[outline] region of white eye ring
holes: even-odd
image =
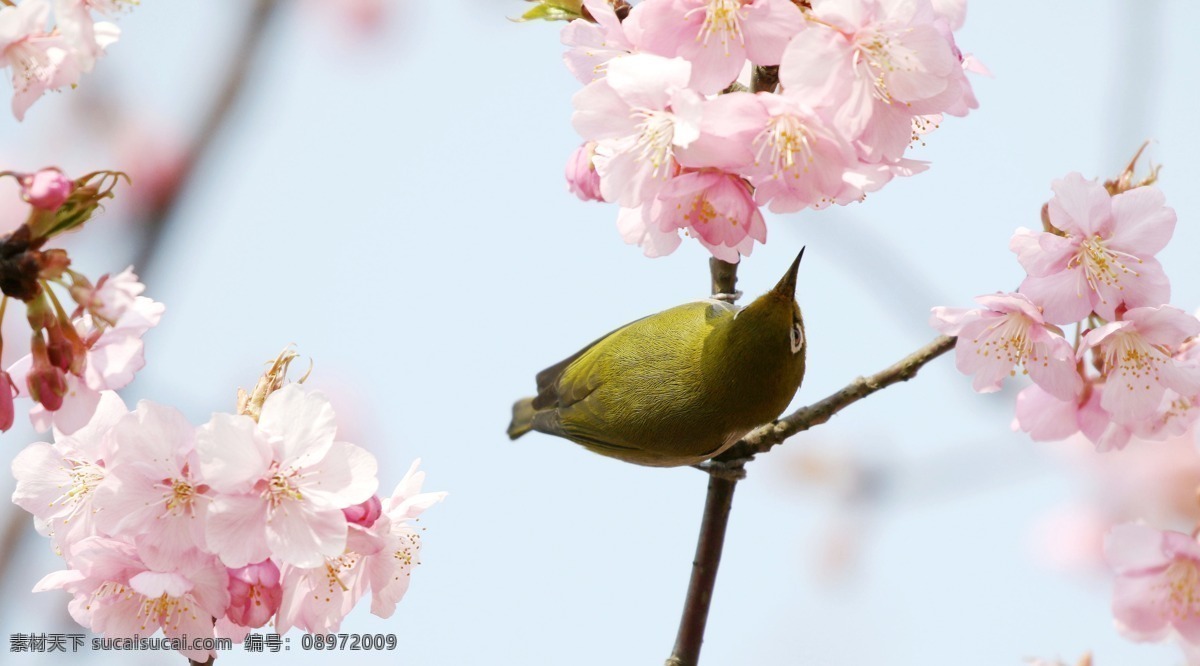
[[[800,323],[798,322],[794,322],[790,332],[791,350],[793,354],[797,353],[804,347],[804,333]]]

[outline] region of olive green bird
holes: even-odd
[[[508,435],[515,440],[531,430],[567,438],[597,453],[642,465],[667,467],[696,464],[723,452],[755,427],[774,420],[787,408],[799,387],[805,371],[806,342],[802,317],[794,296],[802,251],[778,285],[742,309],[715,298],[681,305],[631,323],[595,341],[582,350],[536,375],[538,395],[516,401]]]

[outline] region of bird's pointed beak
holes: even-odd
[[[787,272],[772,291],[779,295],[789,299],[794,299],[797,280],[798,269],[806,248],[802,248],[796,259]]]

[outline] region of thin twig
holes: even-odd
[[[184,157],[179,178],[175,179],[174,186],[157,200],[146,215],[142,227],[142,239],[133,264],[144,277],[147,273],[165,233],[176,216],[176,211],[197,167],[209,153],[246,86],[249,75],[256,65],[267,30],[281,4],[278,0],[255,0],[240,36],[230,56],[227,75],[200,124],[194,139]]]
[[[666,666],[694,666],[698,662],[724,542],[737,479],[729,476],[711,474],[699,537],[683,613],[672,655],[666,662]]]
[[[856,402],[888,386],[912,379],[924,365],[954,348],[956,338],[947,336],[941,336],[883,371],[866,377],[859,377],[842,389],[811,405],[804,407],[781,419],[753,430],[739,442],[719,456],[715,460],[726,465],[739,461],[747,461],[773,447],[793,435],[829,421],[836,413]]]

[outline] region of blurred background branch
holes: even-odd
[[[281,6],[280,0],[255,0],[247,16],[244,27],[229,56],[225,78],[213,97],[211,105],[205,114],[184,156],[178,177],[150,206],[141,225],[141,236],[133,264],[144,279],[153,265],[160,246],[183,196],[197,168],[210,152],[236,106],[258,61],[266,33]]]

